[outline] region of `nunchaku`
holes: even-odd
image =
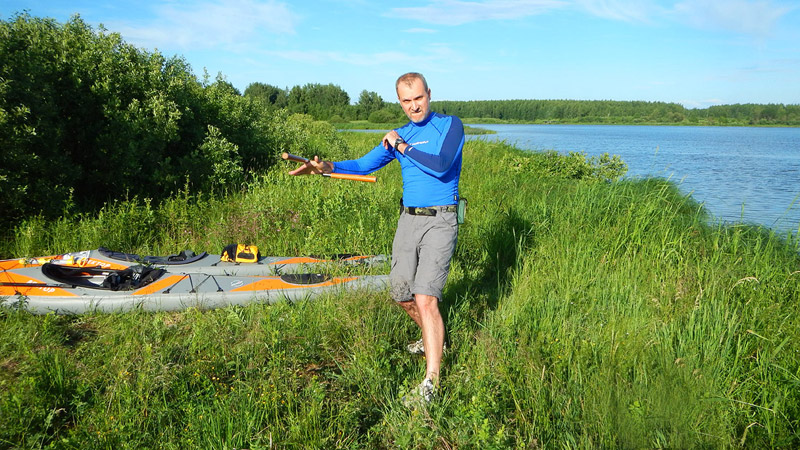
[[[370,182],[376,182],[376,177],[372,176],[352,174],[330,173],[321,173],[320,175],[331,178],[357,181]],[[284,152],[282,155],[282,159],[286,160],[299,162],[304,163],[308,163],[309,159],[299,156]]]

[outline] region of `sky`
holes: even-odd
[[[64,23],[77,13],[87,24],[121,34],[125,41],[147,51],[185,58],[199,78],[206,70],[213,78],[219,74],[243,92],[250,83],[260,82],[286,89],[311,83],[339,85],[355,103],[363,90],[377,93],[386,101],[396,102],[394,83],[400,74],[413,70],[425,74],[434,100],[572,99],[577,100],[630,100],[676,102],[693,109],[719,104],[756,103],[800,104],[800,0],[409,0],[402,2],[371,0],[0,0],[0,17],[5,21],[26,10],[31,16],[52,18]]]

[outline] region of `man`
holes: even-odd
[[[445,336],[444,325],[438,306],[449,270],[450,261],[455,249],[458,229],[456,207],[459,197],[458,187],[462,162],[462,149],[465,141],[463,127],[459,118],[431,112],[430,107],[431,92],[423,75],[411,72],[400,76],[395,84],[400,105],[411,122],[398,129],[389,131],[375,148],[359,159],[339,162],[322,161],[317,157],[288,173],[295,175],[318,173],[333,173],[367,174],[379,169],[395,159],[401,164],[403,183],[402,209],[393,243],[391,274],[391,295],[422,330],[422,340],[409,346],[409,351],[426,354],[426,376],[415,392],[427,403],[432,399],[438,383]]]

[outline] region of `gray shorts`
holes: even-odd
[[[413,300],[413,295],[418,294],[434,296],[441,300],[443,289],[447,279],[451,259],[456,246],[458,229],[456,212],[439,211],[433,216],[410,215],[405,212],[401,213],[393,243],[391,270],[390,274],[392,299],[399,302]]]

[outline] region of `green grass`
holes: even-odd
[[[620,167],[593,170],[579,155],[528,154],[505,145],[476,140],[466,146],[461,192],[470,202],[442,305],[451,346],[444,359],[441,398],[426,411],[408,411],[398,399],[424,375],[424,360],[405,354],[405,344],[418,338],[417,330],[384,293],[324,298],[315,301],[185,312],[41,317],[10,310],[0,311],[0,448],[554,448],[795,448],[800,446],[800,262],[797,242],[752,225],[711,225],[702,208],[666,180],[602,181]],[[136,198],[119,202],[92,216],[67,217],[51,224],[34,219],[20,224],[0,253],[6,256],[32,256],[104,246],[135,253],[168,254],[185,248],[216,253],[230,242],[256,243],[265,255],[353,252],[388,253],[402,187],[396,164],[379,172],[377,184],[354,183],[315,177],[288,177],[285,165],[223,199],[184,194],[158,207]],[[353,155],[373,146],[377,135],[345,133]]]

